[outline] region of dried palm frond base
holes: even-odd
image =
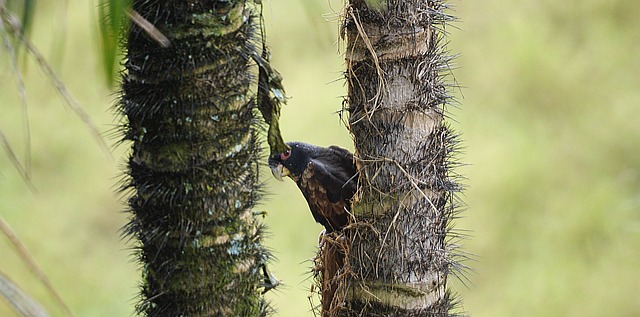
[[[313,307],[314,316],[323,317],[362,316],[401,316],[405,317],[422,316],[433,316],[433,311],[448,312],[447,316],[463,316],[456,309],[459,304],[459,298],[444,287],[446,276],[436,276],[426,285],[415,283],[406,285],[399,283],[380,284],[357,275],[353,270],[350,260],[353,239],[349,238],[357,234],[354,229],[358,222],[347,227],[344,231],[327,234],[321,234],[317,254],[313,260],[313,266],[312,270],[315,282],[311,289],[313,296],[321,295],[320,305]],[[430,302],[424,305],[413,305],[413,304]]]
[[[344,307],[344,301],[347,289],[347,285],[348,277],[353,274],[350,269],[348,258],[350,247],[350,242],[343,232],[334,232],[327,234],[321,234],[317,254],[313,261],[314,266],[312,270],[316,282],[316,286],[321,296],[320,315],[323,317],[336,316],[338,311]],[[313,312],[318,315],[317,309]]]

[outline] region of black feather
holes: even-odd
[[[277,153],[269,158],[269,165],[274,166],[281,164],[289,170],[291,178],[295,181],[305,198],[316,221],[324,226],[327,232],[341,229],[348,224],[350,205],[350,201],[357,189],[356,167],[353,160],[353,155],[345,149],[335,146],[326,148],[299,142],[290,142],[286,143],[292,148],[290,154],[284,160],[281,153]]]

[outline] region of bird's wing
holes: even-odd
[[[308,203],[316,221],[324,225],[328,232],[344,227],[347,223],[348,217],[346,210],[350,209],[350,205],[349,201],[356,190],[355,167],[353,163],[351,154],[346,150],[336,147],[330,147],[328,151],[316,157],[309,162],[300,179],[298,184]]]
[[[335,199],[350,200],[357,190],[357,183],[356,166],[353,159],[353,155],[345,149],[335,146],[329,146],[329,154],[325,156],[319,156],[315,161],[324,168],[324,173],[318,177],[327,179],[321,182],[332,183],[336,182],[341,184],[339,191],[329,193],[331,200]]]
[[[336,229],[340,229],[347,224],[347,215],[345,210],[346,202],[342,199],[337,199],[340,195],[338,194],[342,185],[337,179],[332,177],[312,162],[310,162],[300,178],[298,184],[309,205],[311,211],[316,221],[320,223],[330,232]]]

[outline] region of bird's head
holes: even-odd
[[[289,150],[283,153],[276,153],[271,155],[268,160],[268,164],[274,177],[282,182],[284,177],[288,176],[295,181],[297,181],[307,166],[310,160],[310,156],[314,150],[314,146],[308,144],[297,142],[288,142]]]

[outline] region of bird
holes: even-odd
[[[351,200],[357,189],[357,170],[352,153],[345,149],[337,146],[322,147],[300,142],[288,142],[287,145],[290,149],[282,153],[276,153],[269,156],[268,163],[274,177],[281,181],[287,176],[293,180],[301,191],[308,204],[315,221],[323,225],[327,234],[341,230],[349,223],[349,213],[351,206]]]

